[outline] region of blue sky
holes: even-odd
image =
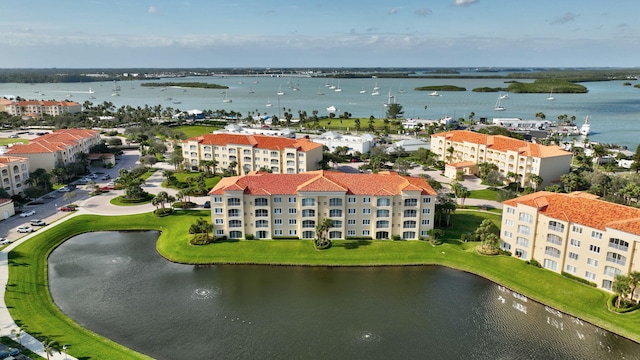
[[[185,67],[454,67],[462,66],[527,67],[633,67],[640,66],[640,0],[407,0],[403,1],[361,0],[239,0],[233,1],[205,0],[151,0],[60,0],[0,0],[2,15],[0,26],[0,68]]]

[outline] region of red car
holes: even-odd
[[[70,211],[74,211],[77,209],[74,207],[68,206],[64,206],[59,208],[60,211],[65,211],[69,212]]]

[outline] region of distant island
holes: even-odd
[[[227,89],[230,87],[222,85],[198,82],[154,82],[152,83],[142,83],[141,86],[150,87],[170,87],[191,88],[217,89]]]
[[[428,86],[416,87],[415,90],[418,91],[466,91],[466,88],[456,86],[452,85],[435,85],[433,86]]]

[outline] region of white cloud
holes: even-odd
[[[150,14],[154,14],[158,12],[158,8],[157,7],[152,5],[148,9],[148,13]]]
[[[550,24],[563,24],[574,21],[579,15],[571,13],[572,12],[567,12],[562,16],[550,22]]]
[[[397,9],[395,8],[393,8],[389,10],[388,13],[389,15],[393,15],[397,14]]]
[[[455,0],[454,5],[457,6],[468,6],[478,2],[478,0]]]
[[[424,16],[431,15],[432,13],[432,11],[428,8],[421,8],[414,11],[414,14],[420,16]]]

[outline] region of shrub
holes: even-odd
[[[167,216],[172,214],[173,210],[172,208],[165,208],[163,209],[162,208],[154,210],[154,214],[159,217],[162,217]]]
[[[299,240],[300,238],[296,236],[273,236],[272,239],[275,240]]]
[[[587,285],[595,288],[596,286],[597,288],[597,284],[593,282],[587,280],[573,275],[569,273],[563,271],[561,273],[563,276],[573,280]]]
[[[254,240],[254,235],[252,234],[245,234],[245,240]]]
[[[503,255],[511,257],[512,256],[512,252],[502,249],[499,250],[499,255]]]
[[[397,241],[401,240],[401,236],[396,234],[397,235],[393,235],[392,238],[392,240]]]
[[[192,202],[174,202],[172,205],[173,208],[193,208],[197,206],[198,205]]]
[[[209,234],[197,234],[190,240],[190,244],[195,245],[206,245],[210,243],[212,239],[207,235]]]
[[[611,311],[622,314],[623,313],[627,313],[635,310],[640,309],[640,303],[634,304],[628,302],[630,301],[626,300],[621,300],[622,305],[619,309],[615,306],[617,299],[618,295],[614,294],[609,297],[609,298],[607,302],[608,309]]]
[[[529,260],[531,261],[527,261],[527,264],[533,265],[533,266],[541,268],[542,267],[540,263],[536,260],[534,259]]]

